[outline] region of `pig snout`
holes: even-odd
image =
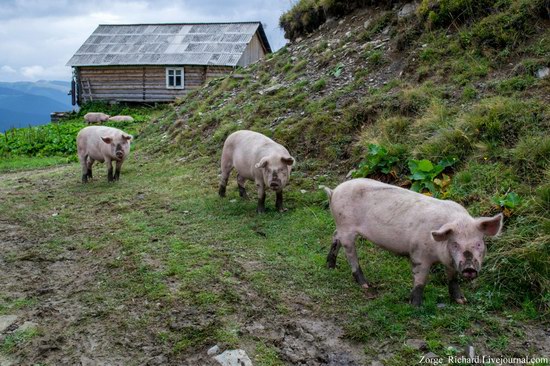
[[[478,271],[474,268],[470,267],[462,270],[462,276],[467,279],[472,280],[476,278],[478,274]]]
[[[118,160],[122,160],[124,157],[124,151],[121,145],[119,144],[118,144],[115,151],[115,156]]]
[[[269,185],[271,189],[276,190],[282,188],[282,183],[279,178],[277,174],[274,172],[271,178],[270,183]]]
[[[479,262],[475,259],[473,254],[469,251],[463,252],[464,260],[460,262],[459,267],[460,272],[465,279],[474,280],[478,275],[479,267]]]

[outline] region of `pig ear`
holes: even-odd
[[[106,136],[102,136],[101,139],[107,144],[111,144],[113,139],[110,137]]]
[[[485,235],[490,236],[495,236],[499,234],[502,228],[503,221],[503,217],[502,213],[501,213],[491,218],[481,218],[477,219],[477,226],[480,231]]]
[[[265,168],[267,166],[268,162],[267,158],[265,157],[264,157],[256,164],[255,165],[256,168]]]
[[[439,242],[444,241],[446,241],[453,233],[453,228],[446,224],[447,225],[443,225],[440,229],[436,231],[432,231],[431,234],[434,240]]]
[[[132,140],[133,138],[133,136],[132,135],[128,135],[124,134],[122,135],[123,139],[124,139],[128,141]]]
[[[295,161],[293,157],[289,156],[287,157],[282,157],[281,160],[284,164],[291,166],[293,165]]]

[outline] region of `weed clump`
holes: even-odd
[[[397,1],[392,0],[388,1],[378,0],[351,0],[347,1],[341,0],[301,0],[279,18],[279,26],[285,31],[285,37],[293,41],[298,38],[314,31],[325,22],[327,18],[334,17],[339,17],[350,13],[355,9],[369,5],[380,5],[389,7]]]

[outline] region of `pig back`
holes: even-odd
[[[283,156],[289,155],[287,150],[281,145],[266,136],[256,132],[245,130],[232,133],[227,139],[224,145],[224,149],[231,153],[232,163],[241,176],[249,179],[253,179],[256,170],[255,165],[260,161],[262,157],[272,154],[279,153]]]
[[[333,192],[331,200],[331,210],[337,225],[356,232],[373,242],[397,253],[406,253],[414,243],[425,243],[432,242],[430,235],[432,230],[436,230],[447,223],[469,215],[465,209],[455,202],[436,199],[405,189],[369,179],[354,179],[338,186]]]

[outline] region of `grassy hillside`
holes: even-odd
[[[0,315],[14,314],[37,323],[37,331],[9,331],[0,338],[0,353],[20,364],[79,364],[91,359],[108,364],[214,364],[205,352],[216,343],[223,349],[244,348],[256,365],[368,365],[374,362],[399,366],[415,364],[430,351],[442,357],[467,354],[466,346],[473,346],[475,355],[538,357],[550,354],[547,333],[550,303],[550,155],[549,78],[537,78],[537,71],[549,66],[550,40],[549,22],[544,1],[497,1],[425,1],[410,16],[398,15],[403,6],[385,8],[373,0],[336,11],[297,37],[303,38],[256,64],[210,84],[163,110],[123,110],[124,114],[139,116],[137,123],[123,127],[136,136],[130,159],[124,165],[119,183],[107,184],[105,168],[96,166],[92,183],[82,186],[77,162],[42,170],[21,170],[25,164],[48,164],[49,155],[20,149],[17,144],[0,144],[3,162],[15,162],[0,174],[0,227],[4,256],[0,277],[4,285],[0,299]],[[321,185],[335,186],[349,175],[371,177],[464,204],[473,215],[506,214],[504,234],[489,242],[488,256],[479,279],[461,285],[469,302],[464,307],[449,302],[443,268],[435,268],[426,287],[424,306],[417,309],[407,303],[411,287],[410,263],[361,240],[358,244],[359,257],[373,288],[365,293],[357,286],[341,253],[336,270],[328,270],[325,263],[334,226]],[[227,199],[217,197],[220,152],[224,139],[233,131],[246,128],[262,132],[285,144],[298,160],[285,194],[286,213],[274,212],[274,197],[268,195],[266,215],[255,214],[255,200],[240,200],[233,173]],[[289,12],[334,9],[340,1],[301,1]],[[17,130],[16,141],[36,142]],[[52,157],[75,159],[72,150]],[[457,13],[456,3],[469,5]]]
[[[209,156],[216,162],[225,137],[233,131],[246,128],[262,132],[286,145],[298,160],[293,184],[308,188],[327,181],[336,184],[335,173],[344,175],[351,169],[360,168],[353,176],[369,176],[460,202],[475,215],[491,215],[503,210],[506,216],[506,232],[490,249],[486,272],[480,282],[495,289],[501,299],[509,304],[534,306],[544,311],[549,307],[550,273],[550,216],[550,152],[549,79],[536,77],[537,70],[549,66],[550,36],[547,4],[543,1],[497,1],[475,2],[477,7],[461,7],[452,2],[425,2],[409,17],[398,17],[399,6],[391,12],[380,8],[365,8],[342,20],[323,24],[320,30],[274,54],[266,61],[238,71],[231,77],[216,81],[182,100],[169,124],[159,127],[168,134],[172,147],[192,156]],[[319,4],[311,1],[303,1],[282,17],[282,21],[298,10]],[[421,178],[411,179],[420,161],[426,169]]]

